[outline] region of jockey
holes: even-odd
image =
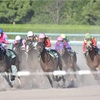
[[[61,36],[63,39],[64,40],[67,42],[69,42],[70,41],[68,37],[64,34],[61,34]]]
[[[40,34],[39,37],[39,42],[44,42],[45,46],[45,50],[46,48],[49,52],[51,49],[51,43],[49,38],[43,33],[44,34]]]
[[[36,35],[31,31],[30,30],[27,34],[27,38],[26,36],[25,40],[29,40],[34,42],[35,41],[38,39]]]
[[[57,41],[55,45],[55,50],[57,51],[63,49],[63,45],[65,49],[66,48],[70,53],[72,61],[73,61],[73,57],[75,53],[72,49],[68,42],[66,42],[60,35],[57,39]]]
[[[55,45],[55,50],[58,51],[59,49],[63,49],[62,45],[60,48],[59,47],[61,44],[70,51],[71,48],[69,44],[67,43],[69,42],[64,41],[62,37],[60,35],[57,39],[57,41]]]
[[[7,35],[5,34],[2,29],[0,29],[0,42],[2,46],[1,46],[2,48],[1,48],[3,50],[3,53],[4,55],[7,55],[6,57],[12,56],[9,54],[7,56],[8,50],[6,52],[7,46],[9,44]],[[16,66],[14,64],[11,65],[11,69],[12,69],[13,74],[15,73],[16,74],[17,70]],[[13,72],[13,69],[16,69],[16,71]],[[15,56],[12,58],[12,61],[15,57]],[[14,78],[10,80],[14,80]],[[8,56],[9,55],[9,56]]]
[[[95,38],[90,35],[90,33],[86,33],[83,43],[83,52],[85,55],[86,49],[87,41],[91,41],[93,45],[93,46],[97,52],[98,50],[97,43]]]
[[[2,47],[3,53],[6,53],[7,45],[9,44],[7,35],[4,33],[2,29],[0,29],[0,42]]]
[[[15,45],[20,44],[22,47],[23,43],[23,38],[22,40],[21,36],[17,35],[15,38],[14,44],[12,45]]]
[[[27,36],[24,40],[24,45],[23,45],[25,48],[25,44],[27,40],[34,43],[34,45],[35,47],[37,43],[36,42],[38,39],[37,35],[36,35],[31,31],[30,30],[27,34]]]
[[[55,58],[59,58],[57,51],[53,49],[51,49],[51,43],[49,38],[43,33],[44,34],[40,34],[39,37],[39,42],[44,42],[45,46],[45,48],[49,53],[54,55]]]
[[[64,44],[68,44],[66,46],[67,49],[70,53],[72,57],[73,57],[73,56],[75,52],[76,51],[73,51],[69,43],[68,42],[70,41],[68,37],[64,34],[61,34],[61,36],[63,39]]]
[[[13,48],[17,45],[19,44],[22,50],[23,49],[24,50],[23,44],[24,46],[24,40],[20,37],[22,36],[17,35],[15,38],[15,40],[13,44],[13,47],[11,48]]]

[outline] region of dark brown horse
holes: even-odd
[[[12,49],[17,55],[18,56],[19,68],[20,71],[24,69],[26,65],[27,59],[27,52],[26,54],[25,50],[23,50],[22,46],[19,44],[15,44],[17,45],[14,45]]]
[[[67,74],[64,80],[66,82],[67,79],[70,82],[72,83],[68,87],[70,87],[70,86],[72,87],[71,85],[74,85],[74,83],[73,82],[76,80],[76,74],[74,73],[74,74],[70,74],[70,72],[69,71],[76,72],[77,70],[80,70],[77,64],[77,57],[76,57],[76,53],[75,52],[72,52],[67,49],[63,44],[62,45],[58,45],[62,47],[58,47],[60,49],[56,51],[59,52],[61,58],[61,61],[62,61],[63,70],[65,70],[66,72],[69,72],[69,74]],[[73,83],[73,84],[72,84]]]
[[[38,42],[37,47],[38,53],[39,51],[40,59],[40,65],[44,72],[52,72],[56,70],[62,70],[62,65],[60,59],[54,57],[49,54],[49,53],[45,48],[45,46],[43,42]],[[49,74],[48,74],[46,75],[52,87],[53,87],[53,81],[56,80],[54,81],[59,81],[60,78],[56,77],[55,79],[54,76],[51,75],[51,78]]]
[[[28,56],[27,59],[28,64],[30,68],[30,71],[37,71],[35,70],[39,67],[36,66],[40,65],[38,63],[38,59],[37,55],[38,57],[37,50],[35,48],[35,43],[37,42],[33,41],[27,40],[25,44],[25,50]]]
[[[70,68],[72,68],[74,72],[75,70],[76,72],[77,59],[76,54],[77,53],[73,52],[75,54],[71,54],[69,50],[68,52],[68,49],[64,48],[62,50],[58,50],[59,53],[63,62],[63,66],[66,71]]]
[[[17,60],[18,62],[16,55],[12,50],[8,49],[4,52],[3,50],[2,52],[2,46],[0,46],[0,73],[3,73],[3,75],[6,80],[11,87],[13,87],[12,83],[10,82],[14,80],[15,80],[15,75],[11,74],[13,72],[11,66],[14,65],[18,67],[18,63]],[[14,58],[9,57],[7,54],[7,52],[13,52],[15,56]],[[9,73],[11,73],[6,75],[5,75],[4,72]]]
[[[87,65],[88,65],[92,72],[93,71],[97,71],[97,67],[100,71],[100,55],[99,55],[97,50],[95,49],[97,48],[94,48],[92,43],[90,42],[92,41],[88,41],[86,46],[86,50],[87,50],[85,54],[86,60]],[[99,74],[94,74],[96,73],[93,74],[95,79],[98,80],[96,79],[100,79],[98,75]]]

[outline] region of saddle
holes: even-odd
[[[94,47],[95,52],[98,52],[96,53],[100,55],[100,50],[97,46],[95,49]]]
[[[56,59],[60,58],[59,57],[58,52],[52,49],[49,51],[49,54]]]

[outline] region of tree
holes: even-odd
[[[85,24],[96,25],[100,25],[100,1],[98,0],[94,2],[94,0],[91,0],[87,5],[83,7],[83,11],[82,15],[84,16],[84,22]]]
[[[66,1],[64,0],[49,0],[47,4],[47,11],[50,15],[51,16],[53,21],[55,24],[59,24],[59,23],[61,19],[61,12],[64,5]]]
[[[25,1],[27,0],[23,1],[25,0],[8,0],[6,1],[1,1],[1,3],[0,4],[2,9],[1,10],[0,14],[1,16],[0,17],[5,17],[3,18],[8,19],[8,22],[13,23],[14,22],[18,22],[18,23],[22,22],[22,19],[26,17],[24,16],[27,16],[27,12],[28,13],[31,11],[30,0]]]

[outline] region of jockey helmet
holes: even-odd
[[[62,39],[63,38],[66,38],[66,35],[65,34],[61,34]]]
[[[90,33],[86,33],[85,38],[87,39],[91,39],[92,35],[91,37]]]
[[[0,28],[0,34],[4,33],[3,32],[2,28],[1,30]]]
[[[27,34],[28,38],[29,37],[34,35],[32,31],[29,31]]]
[[[41,35],[40,33],[39,38],[45,38],[46,36],[44,33],[42,34]]]
[[[63,39],[60,35],[57,39],[58,41],[62,41]]]
[[[21,36],[17,35],[15,38],[15,40],[20,40],[21,38]]]

